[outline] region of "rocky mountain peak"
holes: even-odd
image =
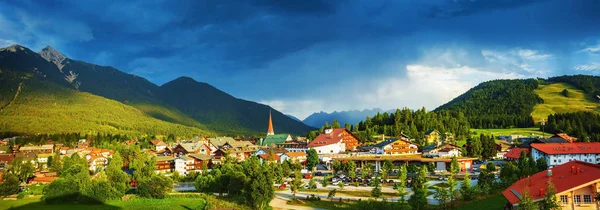
[[[64,62],[67,58],[65,55],[51,47],[52,46],[48,46],[44,48],[38,53],[44,58],[44,59],[57,65],[58,68],[62,70],[62,69],[64,66],[63,60]]]

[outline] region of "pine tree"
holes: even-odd
[[[547,182],[547,186],[545,196],[543,200],[541,202],[540,209],[543,210],[557,210],[562,209],[560,205],[556,196],[556,190],[550,178]]]

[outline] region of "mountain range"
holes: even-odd
[[[187,77],[181,77],[159,86],[142,77],[125,73],[112,67],[98,65],[71,59],[49,46],[36,53],[25,47],[18,45],[0,49],[0,103],[0,130],[7,132],[28,133],[85,132],[108,132],[132,134],[181,134],[214,135],[259,134],[266,133],[269,114],[271,110],[275,131],[279,133],[303,134],[314,129],[266,105],[236,98],[206,83],[199,82]],[[30,124],[35,120],[54,125],[44,125]],[[82,116],[74,112],[75,109],[93,116]],[[146,124],[134,123],[143,119]]]
[[[373,109],[365,109],[361,111],[360,110],[342,111],[335,111],[331,113],[322,112],[316,112],[310,115],[302,121],[306,124],[313,127],[319,128],[327,122],[330,124],[336,119],[342,126],[346,123],[351,123],[349,124],[354,125],[363,120],[368,116],[372,116],[380,112],[384,111],[378,108]]]

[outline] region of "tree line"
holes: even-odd
[[[600,114],[595,113],[591,112],[574,112],[570,113],[558,113],[549,115],[547,124],[544,127],[545,132],[552,133],[566,133],[573,137],[577,137],[580,141],[589,142],[591,141],[596,142],[600,141]]]

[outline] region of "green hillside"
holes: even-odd
[[[76,91],[48,81],[41,81],[32,77],[28,77],[23,74],[16,74],[20,76],[15,78],[15,72],[5,71],[0,72],[0,84],[2,84],[2,95],[11,94],[14,101],[6,100],[12,97],[2,97],[2,108],[0,112],[0,130],[5,131],[29,133],[60,133],[73,132],[92,133],[99,132],[104,133],[135,135],[154,134],[161,135],[173,134],[190,136],[195,135],[215,135],[214,133],[198,128],[167,122],[154,118],[135,108],[125,104],[88,93]],[[19,84],[23,84],[21,90],[17,97],[14,97]],[[170,116],[177,116],[176,113]]]
[[[584,111],[598,111],[598,105],[591,97],[587,95],[581,90],[572,85],[560,82],[562,83],[544,84],[540,84],[534,92],[541,98],[542,98],[545,103],[537,104],[531,114],[537,124],[543,119],[547,121],[547,117],[551,114]],[[562,93],[566,89],[568,93],[566,96]]]

